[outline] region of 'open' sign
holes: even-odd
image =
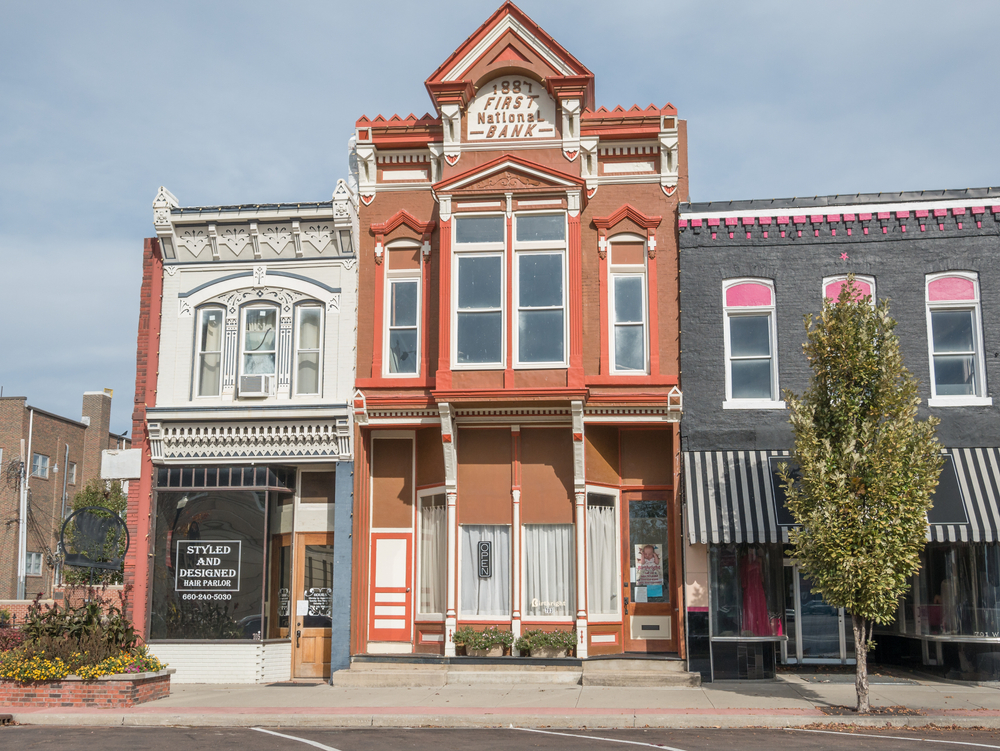
[[[479,578],[490,578],[492,575],[492,545],[491,541],[482,540],[478,542]]]

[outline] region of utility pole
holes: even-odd
[[[26,453],[24,449],[24,440],[21,441],[22,455],[20,485],[21,493],[18,532],[18,559],[17,566],[18,575],[17,598],[23,600],[26,596],[26,565],[27,527],[30,472],[29,468],[32,454],[33,420],[34,410],[30,407],[29,418],[29,433]]]

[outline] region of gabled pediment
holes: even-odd
[[[581,179],[514,156],[503,156],[467,172],[438,183],[433,187],[437,193],[444,193],[456,191],[469,192],[484,192],[499,191],[510,192],[546,189],[581,190],[585,183]]]

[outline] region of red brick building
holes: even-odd
[[[684,654],[677,420],[680,416],[676,214],[678,201],[687,201],[686,125],[673,106],[598,107],[593,73],[515,6],[506,2],[425,81],[435,114],[362,118],[357,123],[360,213],[352,653],[456,653],[451,637],[457,627],[497,625],[518,634],[530,629],[577,630],[577,655],[647,652]]]
[[[111,391],[84,392],[81,419],[64,417],[27,405],[25,397],[0,397],[0,531],[0,599],[31,598],[40,593],[50,598],[56,580],[58,539],[62,523],[75,495],[93,478],[100,477],[103,449],[129,449],[129,438],[110,432]],[[22,531],[21,519],[22,493],[26,495],[27,517]],[[19,569],[19,549],[24,551],[23,569]],[[25,576],[24,591],[19,593],[19,577]]]

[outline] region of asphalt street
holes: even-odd
[[[60,728],[29,726],[0,727],[0,748],[18,751],[81,749],[100,751],[286,751],[317,749],[332,751],[496,751],[511,749],[542,749],[546,751],[605,751],[652,748],[668,751],[773,751],[778,748],[832,751],[861,748],[876,751],[916,751],[920,749],[1000,749],[1000,731],[981,731],[929,729],[845,730],[836,728],[775,730],[757,729],[732,730],[724,729],[677,730],[647,729],[576,731],[508,728],[504,729],[351,729],[347,730],[167,728]]]

